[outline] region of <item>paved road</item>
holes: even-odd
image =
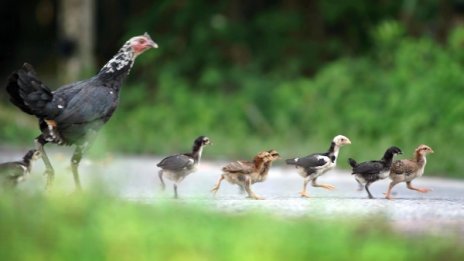
[[[388,220],[399,230],[409,232],[420,232],[424,231],[441,234],[455,231],[464,236],[464,181],[422,177],[413,182],[416,186],[432,188],[431,192],[423,194],[408,190],[404,184],[400,184],[395,187],[395,199],[391,201],[385,200],[382,193],[386,191],[388,180],[380,181],[371,185],[371,192],[377,199],[368,200],[365,191],[357,191],[357,184],[347,170],[333,170],[319,179],[321,183],[328,183],[336,186],[336,190],[330,191],[319,188],[308,187],[312,198],[308,199],[300,198],[298,194],[302,185],[302,179],[293,168],[279,165],[272,167],[268,180],[253,186],[255,192],[267,199],[258,201],[245,199],[245,195],[240,194],[237,187],[224,182],[216,198],[212,198],[210,191],[219,176],[223,162],[202,162],[197,172],[186,178],[179,188],[180,200],[172,200],[172,185],[167,180],[167,188],[165,192],[160,191],[160,186],[155,165],[161,159],[153,157],[119,157],[97,161],[83,160],[81,167],[83,187],[89,189],[96,184],[103,184],[108,191],[125,199],[151,204],[170,202],[203,206],[215,210],[236,213],[247,211],[265,211],[284,216],[309,216],[319,218],[346,218],[365,217],[372,218],[380,215]],[[52,153],[52,161],[57,170],[55,188],[68,192],[73,190],[72,176],[68,167],[69,151]],[[38,161],[30,178],[22,184],[20,189],[33,190],[43,190],[44,177],[40,174],[44,171],[42,163]],[[20,157],[19,153],[9,154],[0,152],[0,162]]]

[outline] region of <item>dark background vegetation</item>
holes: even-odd
[[[429,157],[427,175],[445,175],[461,177],[464,170],[464,162],[460,157],[463,146],[464,116],[464,0],[438,1],[427,0],[379,1],[356,0],[348,1],[324,0],[292,1],[155,1],[96,1],[95,56],[96,68],[91,68],[79,78],[92,76],[118,49],[131,36],[148,32],[160,47],[139,57],[123,88],[120,107],[102,132],[93,149],[94,156],[109,153],[139,153],[164,155],[189,149],[194,138],[200,134],[209,135],[215,144],[203,155],[210,159],[247,158],[261,150],[275,148],[287,157],[325,150],[333,136],[344,133],[354,144],[343,149],[339,166],[346,168],[348,156],[361,160],[380,158],[387,146],[398,145],[409,158],[417,144],[426,143],[437,152]],[[58,1],[42,0],[38,1],[4,1],[0,3],[2,40],[0,44],[0,75],[2,80],[26,61],[35,66],[41,78],[53,89],[61,85],[59,76],[62,72],[59,61],[74,51],[58,33]],[[21,112],[7,101],[6,92],[0,91],[0,140],[2,144],[30,145],[37,134],[35,120]]]

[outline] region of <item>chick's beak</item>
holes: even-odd
[[[348,139],[347,138],[345,144],[351,144],[351,141]]]

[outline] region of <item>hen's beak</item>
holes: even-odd
[[[144,36],[148,39],[147,46],[149,46],[153,48],[158,48],[158,46],[151,38],[148,33],[145,32]]]
[[[154,41],[150,40],[147,44],[149,46],[153,48],[158,48],[158,46]]]

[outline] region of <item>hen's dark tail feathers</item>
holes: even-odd
[[[357,163],[354,159],[350,158],[349,157],[348,161],[352,168],[355,168],[357,165]]]
[[[10,101],[19,108],[26,113],[40,117],[45,117],[46,113],[45,112],[47,104],[53,99],[53,95],[49,88],[42,83],[37,77],[33,67],[29,64],[25,63],[19,70],[11,74],[7,83],[6,89],[10,96]]]

